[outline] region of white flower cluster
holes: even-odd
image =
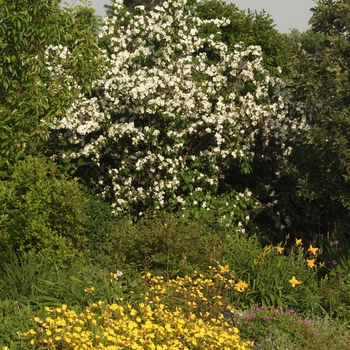
[[[171,205],[208,207],[208,197],[216,195],[219,179],[232,162],[239,164],[250,163],[254,155],[255,140],[258,135],[266,148],[271,143],[279,145],[287,153],[291,151],[284,145],[291,132],[301,127],[288,113],[288,106],[285,101],[283,82],[270,76],[263,67],[260,47],[253,46],[245,48],[243,44],[237,45],[231,54],[225,44],[215,40],[213,35],[205,38],[199,36],[200,27],[210,22],[218,28],[227,24],[228,20],[203,21],[195,16],[195,7],[191,7],[186,0],[173,0],[147,13],[140,7],[137,15],[129,16],[119,2],[114,8],[114,17],[105,19],[101,35],[109,44],[104,76],[94,83],[94,98],[82,97],[75,102],[64,117],[56,120],[51,125],[71,146],[71,151],[64,156],[74,158],[87,158],[101,170],[98,181],[103,190],[103,195],[111,200],[115,213],[126,213],[132,208],[138,208],[139,212],[146,208],[156,209]],[[210,58],[214,51],[216,59]]]
[[[80,91],[81,87],[77,83],[76,79],[70,74],[68,72],[70,68],[71,64],[67,64],[71,58],[71,53],[68,48],[61,45],[54,46],[50,45],[46,48],[45,55],[45,68],[47,72],[44,82],[45,85],[48,90],[52,90],[52,93],[57,94],[66,93],[65,88],[72,93],[75,91]]]

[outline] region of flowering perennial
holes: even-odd
[[[22,335],[28,344],[50,349],[184,349],[251,349],[252,343],[248,341],[242,341],[238,334],[238,330],[224,318],[220,296],[212,297],[209,293],[216,290],[214,281],[194,272],[193,277],[178,278],[167,282],[160,276],[152,276],[148,274],[143,278],[149,286],[148,290],[143,296],[142,300],[134,305],[120,297],[114,304],[107,304],[102,301],[92,303],[79,314],[65,305],[55,308],[46,307],[46,317],[42,318],[36,316],[32,317],[33,327]],[[204,310],[209,303],[216,313]],[[183,302],[183,308],[178,304]]]

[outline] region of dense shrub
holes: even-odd
[[[61,142],[60,149],[51,158],[56,162],[71,162],[79,165],[78,175],[106,200],[111,203],[114,213],[120,216],[131,214],[135,217],[142,217],[147,211],[153,214],[164,208],[168,210],[189,209],[196,211],[200,209],[211,210],[215,207],[216,197],[227,203],[228,211],[232,225],[238,227],[243,224],[242,218],[247,217],[254,200],[252,193],[244,184],[242,178],[251,171],[252,160],[258,148],[260,154],[266,154],[266,163],[273,162],[272,171],[280,171],[291,149],[289,144],[295,136],[307,126],[305,118],[298,119],[302,114],[291,108],[281,80],[270,75],[262,63],[262,54],[259,46],[247,46],[241,43],[229,48],[220,38],[220,30],[231,22],[225,18],[203,20],[196,16],[196,5],[191,1],[180,0],[164,3],[149,13],[139,6],[134,15],[128,13],[118,0],[113,7],[114,15],[105,19],[101,32],[101,46],[105,49],[106,63],[103,77],[94,82],[92,97],[83,96],[74,102],[69,110],[50,124],[52,139]],[[209,25],[215,33],[204,38],[200,31]]]
[[[87,240],[84,226],[87,220],[85,207],[87,200],[80,189],[76,180],[70,180],[56,172],[56,168],[52,166],[43,158],[27,157],[26,159],[17,163],[9,180],[0,182],[0,201],[1,215],[0,228],[1,244],[3,248],[13,247],[16,251],[25,252],[33,249],[46,257],[49,261],[54,260],[58,262],[68,262],[84,255],[83,251],[87,246]]]
[[[168,277],[189,273],[196,268],[203,269],[212,264],[226,251],[225,244],[226,231],[219,231],[211,230],[205,218],[195,221],[185,219],[172,214],[163,214],[158,218],[141,220],[137,223],[133,224],[126,222],[121,223],[116,227],[114,235],[114,252],[119,255],[119,261],[135,268],[141,271],[157,271],[161,273],[165,271]]]

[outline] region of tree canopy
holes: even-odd
[[[29,154],[33,152],[42,140],[47,140],[47,129],[44,122],[55,116],[60,115],[76,97],[79,92],[91,90],[91,82],[99,76],[99,66],[101,61],[96,40],[97,18],[94,14],[94,10],[86,7],[78,6],[71,9],[61,9],[59,0],[30,1],[32,0],[14,1],[5,0],[1,2],[0,13],[0,109],[1,116],[0,125],[1,138],[0,161],[0,169],[4,176],[16,157],[22,154]],[[59,49],[61,54],[56,54]]]
[[[266,12],[248,11],[241,10],[233,3],[228,4],[224,1],[218,0],[205,0],[198,3],[196,7],[196,13],[201,19],[206,20],[218,18],[219,19],[226,18],[230,20],[229,24],[221,29],[220,38],[232,51],[237,43],[242,42],[247,46],[252,45],[258,45],[262,48],[263,63],[265,67],[275,74],[279,74],[277,68],[279,67],[283,70],[287,68],[288,57],[286,47],[286,43],[282,34],[275,29],[273,20]],[[211,35],[210,27],[206,27],[202,35]]]
[[[310,20],[311,30],[305,33],[299,34],[300,45],[294,45],[293,52],[293,68],[290,87],[294,94],[294,98],[301,101],[308,109],[313,117],[309,121],[310,129],[307,135],[307,142],[300,148],[297,158],[300,195],[314,205],[314,211],[319,218],[320,226],[324,226],[324,230],[334,225],[345,228],[349,221],[350,195],[350,149],[349,145],[350,139],[349,127],[350,117],[349,113],[350,91],[349,81],[350,55],[349,33],[350,17],[349,13],[350,1],[346,0],[332,1],[318,1],[317,6],[312,9],[313,14]]]

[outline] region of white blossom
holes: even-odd
[[[292,150],[287,144],[291,132],[300,130],[307,125],[306,118],[302,119],[303,126],[289,114],[289,107],[283,81],[273,77],[263,68],[261,48],[257,46],[245,47],[243,43],[236,45],[232,53],[223,42],[217,41],[214,35],[204,38],[198,35],[201,26],[210,23],[220,31],[220,27],[230,23],[225,19],[201,20],[185,6],[187,0],[175,0],[170,2],[165,2],[148,13],[139,5],[137,14],[127,21],[121,0],[114,5],[114,17],[104,19],[100,36],[109,40],[109,57],[102,49],[100,54],[106,58],[106,67],[102,78],[94,83],[94,98],[82,96],[72,104],[66,115],[60,119],[56,118],[50,125],[74,149],[73,153],[62,154],[62,157],[87,158],[102,171],[99,182],[103,195],[111,201],[115,214],[123,214],[142,202],[153,203],[154,208],[163,208],[174,201],[182,206],[199,206],[210,211],[210,202],[204,195],[216,195],[220,179],[224,179],[223,173],[230,162],[250,164],[254,156],[255,144],[258,134],[265,148],[272,142],[288,155]],[[48,48],[63,61],[69,57],[69,50],[62,48]],[[219,52],[218,62],[210,62],[204,49]],[[243,193],[237,194],[236,201],[251,200],[252,192],[248,189]],[[241,93],[247,84],[255,86],[255,93]],[[266,78],[256,80],[257,74]],[[137,211],[138,215],[143,215],[143,211]]]

